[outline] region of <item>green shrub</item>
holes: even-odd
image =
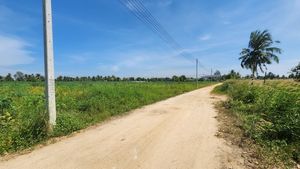
[[[223,93],[227,93],[230,98],[226,107],[237,113],[239,118],[243,121],[243,127],[247,136],[254,139],[258,143],[272,151],[276,154],[280,148],[280,152],[284,154],[279,156],[283,158],[289,157],[289,158],[299,162],[300,128],[300,86],[292,82],[280,81],[269,82],[265,85],[261,85],[260,83],[254,83],[253,85],[248,81],[229,81],[220,86],[219,90],[224,89]]]

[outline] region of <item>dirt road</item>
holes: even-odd
[[[224,151],[230,151],[223,141],[216,137],[217,127],[217,120],[214,118],[217,114],[213,104],[216,100],[209,94],[213,87],[211,86],[178,96],[134,111],[130,114],[120,118],[111,121],[51,145],[36,150],[28,154],[22,155],[10,160],[0,162],[0,169],[209,169],[222,168],[224,161]]]

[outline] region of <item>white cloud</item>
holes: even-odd
[[[198,38],[200,41],[206,41],[211,39],[211,35],[210,34],[206,34],[201,36]]]
[[[122,54],[118,54],[118,56],[114,59],[116,60],[110,61],[112,62],[108,64],[106,63],[100,63],[98,67],[98,69],[103,71],[117,73],[123,70],[128,69],[133,69],[144,65],[147,60],[150,61],[149,59],[150,59],[148,55],[144,54],[129,53],[131,54],[126,54],[126,56],[125,56]]]
[[[0,65],[3,72],[7,70],[11,70],[14,68],[11,66],[27,64],[33,63],[34,59],[32,56],[32,52],[28,48],[32,46],[26,41],[20,37],[15,36],[14,33],[17,31],[23,31],[28,28],[29,28],[33,20],[33,19],[26,15],[22,15],[16,12],[8,7],[4,5],[0,4]]]
[[[9,66],[25,64],[29,64],[33,62],[34,60],[33,56],[32,58],[32,53],[27,49],[30,45],[30,44],[21,39],[13,37],[5,36],[0,35],[0,66]]]
[[[116,57],[108,63],[101,62],[98,66],[98,71],[100,71],[106,75],[112,75],[112,74],[123,77],[126,76],[132,76],[136,77],[140,76],[147,77],[163,77],[177,75],[181,75],[194,76],[195,66],[195,60],[183,57],[184,56],[179,55],[179,52],[169,53],[163,52],[159,53],[155,53],[147,51],[133,51],[131,52],[126,52],[126,54],[121,54],[115,55]]]
[[[120,69],[118,65],[113,65],[115,66],[112,66],[111,70],[114,72],[118,72]]]

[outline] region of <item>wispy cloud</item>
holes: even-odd
[[[18,31],[31,30],[29,29],[35,21],[31,16],[30,18],[28,15],[17,12],[10,8],[4,5],[0,4],[0,32],[9,32]]]
[[[31,46],[31,45],[25,41],[21,39],[14,37],[0,35],[0,66],[10,66],[24,64],[29,64],[33,62],[34,60],[34,58],[32,56],[32,52],[27,48]]]
[[[120,76],[141,76],[148,77],[157,76],[162,77],[176,75],[180,75],[184,74],[190,76],[194,76],[194,70],[195,62],[189,59],[179,56],[177,52],[172,53],[170,54],[162,52],[160,53],[155,53],[148,51],[130,51],[125,54],[121,54],[117,56],[112,60],[108,62],[99,62],[98,70],[108,75],[114,74]]]
[[[212,38],[210,34],[207,34],[199,36],[198,40],[199,39],[201,41],[206,41],[211,39]]]
[[[28,29],[31,25],[33,19],[32,19],[26,15],[22,15],[3,4],[0,4],[0,72],[1,74],[9,72],[14,72],[16,67],[19,65],[24,65],[33,63],[35,59],[34,60],[32,49],[33,45],[25,38],[21,36],[18,36],[17,32],[21,32]]]

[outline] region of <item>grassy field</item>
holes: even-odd
[[[45,111],[45,104],[43,83],[11,82],[2,82],[0,85],[0,154],[4,154],[27,148],[48,139],[48,138],[66,135],[100,122],[112,116],[119,115],[133,109],[149,104],[189,91],[196,89],[195,83],[157,83],[113,82],[64,82],[58,83],[56,87],[57,109],[58,115],[57,124],[51,136],[47,134],[46,129],[47,117]],[[201,82],[198,87],[202,87],[212,84],[209,82]]]
[[[276,80],[272,81],[269,81],[264,85],[262,81],[255,81],[253,85],[251,85],[251,81],[241,80],[227,81],[222,85],[215,88],[214,92],[226,94],[229,96],[229,100],[223,105],[232,112],[242,123],[242,127],[245,133],[245,136],[252,139],[261,148],[259,154],[262,159],[271,166],[277,163],[284,162],[284,165],[293,165],[294,162],[300,163],[300,83],[285,80],[285,81]]]

